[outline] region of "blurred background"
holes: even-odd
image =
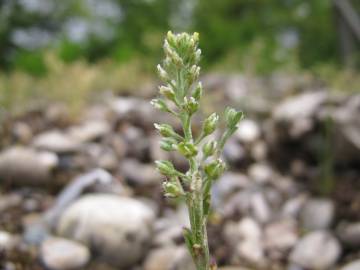
[[[231,169],[216,184],[213,191],[214,210],[209,223],[209,237],[212,252],[224,270],[286,269],[290,270],[321,269],[359,270],[360,263],[360,2],[356,0],[115,0],[1,0],[0,8],[0,269],[138,269],[151,270],[192,269],[181,236],[181,227],[188,223],[182,202],[164,200],[161,190],[161,178],[153,168],[153,160],[170,158],[184,171],[187,166],[179,156],[166,154],[159,149],[158,138],[152,127],[153,122],[170,121],[180,130],[179,124],[152,110],[148,101],[156,95],[158,83],[154,66],[163,59],[162,44],[167,31],[200,32],[202,79],[206,91],[201,116],[221,110],[228,104],[244,111],[246,116],[234,138],[225,149],[224,158]],[[193,128],[196,133],[202,121],[195,119]]]

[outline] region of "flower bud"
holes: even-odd
[[[192,94],[192,97],[197,101],[199,101],[202,95],[202,85],[200,81],[194,90]]]
[[[204,169],[207,176],[211,179],[217,179],[224,171],[226,167],[225,163],[220,159],[218,159],[206,165]]]
[[[166,124],[159,124],[155,123],[154,126],[159,132],[162,136],[167,137],[175,137],[177,134],[170,125]]]
[[[219,117],[217,113],[213,113],[206,119],[205,119],[203,127],[203,132],[205,136],[212,134],[215,131],[217,123],[218,123],[219,119]]]
[[[198,49],[195,51],[194,60],[194,61],[196,64],[200,62],[201,56],[201,51],[202,50]]]
[[[217,142],[215,141],[210,141],[204,144],[202,149],[205,157],[207,157],[213,155],[215,153],[217,146]]]
[[[172,163],[170,161],[162,160],[157,160],[159,161],[155,161],[155,163],[159,172],[164,175],[167,176],[173,176],[177,174],[177,172],[174,167]]]
[[[160,64],[157,65],[158,74],[161,80],[165,81],[166,83],[169,79],[169,77],[167,72],[162,68]]]
[[[189,158],[194,156],[197,155],[198,151],[194,144],[187,142],[182,142],[178,144],[177,148],[180,153],[186,157]]]
[[[157,109],[164,112],[168,112],[170,111],[164,100],[160,99],[152,99],[150,103],[151,103],[152,107],[153,106]]]
[[[166,197],[175,198],[180,196],[185,195],[183,190],[181,186],[176,182],[171,181],[167,181],[163,183],[163,187],[164,191]]]
[[[169,137],[167,138],[163,138],[160,143],[160,145],[161,149],[162,149],[166,151],[171,151],[176,150],[177,146],[177,141],[173,138]]]
[[[177,45],[176,42],[176,38],[174,34],[170,31],[169,32],[168,30],[166,39],[171,46],[174,47]]]
[[[225,117],[227,124],[228,128],[234,128],[243,117],[243,112],[239,111],[237,111],[234,109],[230,107],[227,107],[225,110]]]
[[[192,115],[193,114],[198,110],[199,104],[193,97],[190,97],[188,100],[185,96],[184,101],[185,105],[184,103],[185,110],[189,113],[188,114]]]
[[[161,94],[165,97],[172,101],[176,100],[175,99],[175,93],[173,89],[167,86],[160,86],[159,89],[160,94]]]

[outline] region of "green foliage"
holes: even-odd
[[[193,136],[191,121],[193,115],[198,111],[201,97],[203,92],[201,83],[197,82],[200,72],[199,64],[201,52],[198,48],[199,35],[195,33],[191,35],[185,33],[175,34],[169,31],[164,42],[163,48],[166,56],[162,64],[157,66],[159,76],[165,85],[159,87],[159,92],[162,97],[154,100],[150,103],[157,109],[171,114],[180,120],[183,130],[182,134],[177,133],[169,124],[153,124],[163,138],[160,144],[162,149],[166,151],[176,151],[187,159],[189,164],[189,170],[185,173],[178,171],[170,161],[156,161],[157,170],[167,178],[163,184],[165,196],[173,198],[182,198],[187,202],[191,227],[184,230],[184,236],[186,244],[198,270],[210,270],[210,258],[208,246],[206,227],[210,207],[211,191],[211,185],[224,171],[226,167],[225,163],[220,159],[220,155],[228,138],[236,131],[238,123],[243,117],[243,113],[231,108],[226,108],[224,115],[226,130],[220,138],[218,142],[206,139],[216,131],[220,116],[214,112],[204,120],[201,132],[197,137]]]

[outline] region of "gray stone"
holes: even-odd
[[[341,224],[337,230],[337,234],[339,237],[342,243],[349,247],[358,248],[360,247],[360,221],[355,223]]]
[[[310,230],[316,230],[325,229],[329,228],[333,221],[335,213],[334,205],[332,201],[328,199],[317,199],[313,198],[315,199],[310,199],[306,201],[301,211],[300,218],[302,224],[305,229]]]
[[[109,124],[107,122],[98,120],[91,120],[93,121],[88,121],[82,124],[82,125],[71,127],[69,130],[69,135],[73,138],[80,142],[88,142],[104,136],[110,132],[111,128]]]
[[[234,252],[233,255],[233,260],[235,263],[244,260],[251,263],[255,264],[260,265],[264,262],[264,251],[262,239],[263,235],[262,231],[260,227],[256,221],[250,218],[244,218],[238,222],[229,222],[225,225],[224,232],[226,241],[232,246]]]
[[[260,135],[261,135],[261,131],[258,123],[252,120],[248,119],[244,119],[238,124],[238,128],[234,135],[239,141],[246,144],[248,143],[252,143],[259,139]]]
[[[52,152],[61,153],[74,152],[78,151],[81,147],[81,143],[76,140],[76,139],[72,137],[67,134],[57,130],[51,130],[53,131],[48,131],[40,134],[36,136],[33,140],[33,146],[39,149],[47,150]]]
[[[54,270],[64,270],[83,269],[88,262],[90,258],[90,253],[89,249],[85,246],[79,243],[62,238],[54,237],[50,237],[43,242],[40,249],[40,254],[41,260],[45,266],[49,269]]]
[[[175,270],[173,269],[180,270],[195,270],[195,267],[192,261],[190,254],[184,246],[167,246],[167,247],[154,250],[150,252],[145,261],[144,266],[144,270]]]
[[[55,154],[47,152],[39,152],[29,148],[21,147],[12,147],[7,149],[0,153],[0,179],[5,180],[11,181],[14,183],[19,184],[23,183],[30,184],[40,184],[46,182],[50,178],[51,174],[51,170],[57,166],[58,162],[58,158]]]
[[[19,239],[15,236],[5,231],[1,231],[0,229],[0,253],[1,251],[5,251],[12,250],[17,244]]]
[[[264,184],[269,182],[274,176],[274,172],[270,166],[266,164],[262,163],[255,163],[250,166],[248,170],[248,174],[251,180],[252,180],[260,184]]]
[[[121,162],[120,170],[129,184],[131,185],[140,186],[159,185],[163,178],[157,171],[154,165],[150,164],[144,164],[135,159],[126,159]]]
[[[296,264],[305,268],[316,269],[322,270],[329,269],[334,266],[336,262],[339,258],[341,253],[341,247],[337,239],[328,232],[324,231],[317,231],[308,234],[303,237],[296,245],[292,251],[290,255],[290,261]]]
[[[353,261],[347,264],[340,269],[341,270],[359,270],[360,268],[360,259]]]
[[[143,255],[150,243],[153,222],[155,214],[151,208],[143,203],[134,199],[104,194],[94,194],[85,196],[76,201],[64,212],[59,221],[57,230],[59,234],[68,238],[79,241],[94,249],[100,258],[115,266],[127,268],[137,262]]]
[[[252,215],[258,222],[262,223],[266,223],[270,221],[272,214],[272,212],[270,206],[263,193],[259,192],[255,192],[251,195],[250,200],[250,210]]]

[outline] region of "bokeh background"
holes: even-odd
[[[188,165],[176,155],[167,155],[159,149],[159,138],[152,127],[153,122],[170,121],[181,133],[179,124],[151,109],[148,101],[157,95],[158,82],[155,66],[163,59],[162,44],[167,31],[182,32],[200,32],[201,64],[205,96],[199,118],[195,119],[193,127],[195,134],[201,125],[201,117],[215,111],[220,112],[229,104],[245,112],[246,118],[226,148],[223,157],[229,165],[229,171],[217,182],[213,191],[213,212],[209,222],[209,237],[211,250],[223,270],[283,269],[292,270],[323,269],[359,270],[360,263],[360,2],[356,0],[134,0],[1,0],[0,8],[0,269],[122,269],[151,270],[192,269],[181,236],[181,228],[188,223],[182,202],[163,199],[161,188],[162,179],[154,169],[153,160],[169,158],[183,171]]]

